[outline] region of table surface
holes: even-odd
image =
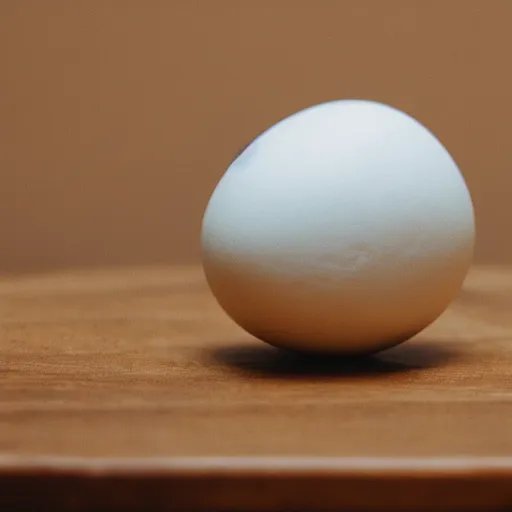
[[[54,510],[151,510],[156,509],[264,511],[295,510],[408,510],[502,510],[512,503],[512,268],[473,267],[458,298],[439,320],[409,342],[373,357],[357,360],[306,360],[274,349],[244,333],[221,310],[209,292],[200,267],[147,267],[77,271],[25,276],[2,276],[0,285],[0,506],[40,506],[43,501]]]

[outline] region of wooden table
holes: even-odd
[[[405,345],[360,361],[308,361],[279,352],[245,334],[224,315],[208,291],[201,270],[195,267],[113,269],[3,278],[0,282],[0,510],[31,506],[40,510],[212,510],[266,512],[297,510],[311,511],[491,511],[512,508],[512,272],[504,268],[474,268],[456,302],[435,324]]]

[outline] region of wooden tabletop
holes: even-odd
[[[307,360],[278,351],[242,332],[220,309],[209,292],[199,267],[154,267],[78,271],[26,276],[4,276],[0,281],[0,508],[28,506],[48,510],[223,510],[261,512],[333,510],[413,512],[423,510],[475,511],[512,509],[512,268],[480,267],[472,270],[459,297],[436,323],[405,344],[374,357],[358,360]]]

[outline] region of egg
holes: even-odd
[[[306,353],[355,355],[377,352],[404,342],[423,330],[439,317],[458,294],[472,262],[475,239],[474,209],[468,187],[455,161],[434,134],[408,114],[386,104],[363,100],[338,100],[311,106],[282,119],[255,138],[231,164],[213,191],[204,214],[201,233],[202,264],[208,285],[222,309],[236,324],[256,338],[273,346]]]

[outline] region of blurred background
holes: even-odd
[[[198,262],[200,221],[211,192],[237,152],[256,135],[290,113],[317,103],[340,98],[361,98],[385,102],[412,114],[439,137],[458,163],[470,187],[477,214],[478,243],[475,261],[482,263],[512,262],[512,242],[509,232],[512,151],[510,147],[512,103],[512,69],[510,65],[512,2],[507,0],[171,0],[74,0],[1,0],[0,5],[0,273],[45,271],[83,266]]]

